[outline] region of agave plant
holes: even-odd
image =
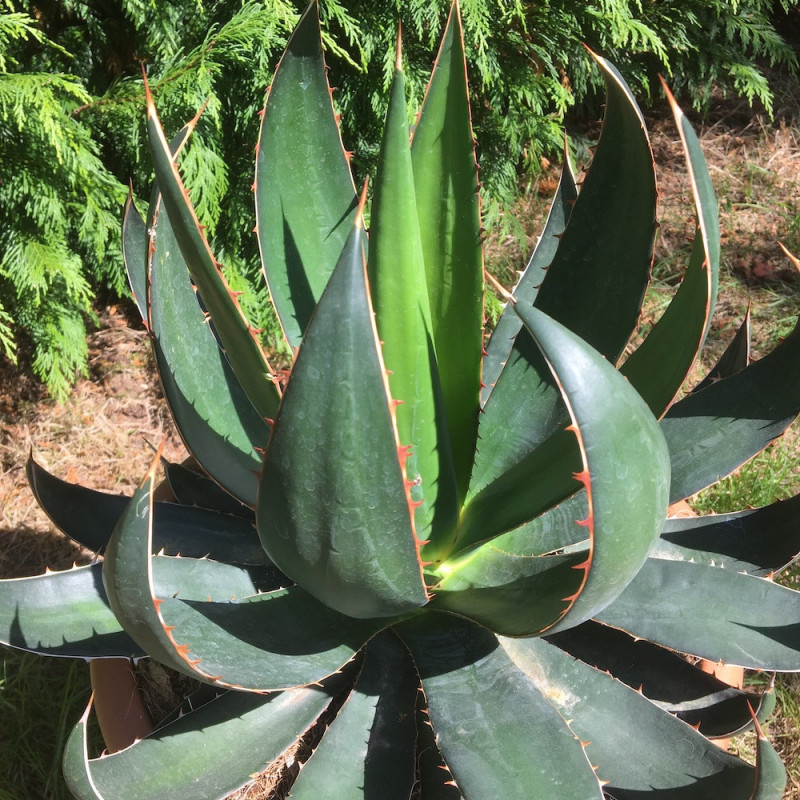
[[[632,347],[652,260],[657,195],[653,159],[641,113],[618,71],[596,55],[608,89],[603,131],[589,171],[579,188],[568,160],[544,231],[484,350],[482,232],[461,27],[455,3],[412,136],[399,51],[371,204],[356,192],[330,96],[314,2],[298,22],[268,93],[256,155],[256,227],[269,292],[294,358],[288,376],[272,370],[199,226],[176,165],[189,127],[168,144],[149,97],[148,121],[157,181],[146,219],[129,202],[124,225],[125,258],[173,416],[202,473],[171,463],[165,469],[177,502],[156,501],[157,460],[131,499],[65,484],[31,460],[28,475],[39,502],[66,534],[104,556],[93,565],[2,583],[0,633],[9,645],[56,656],[151,658],[197,679],[204,687],[148,737],[111,756],[88,758],[85,715],[72,732],[63,760],[68,785],[77,798],[218,798],[242,785],[305,735],[310,755],[291,789],[291,798],[490,798],[766,800],[781,797],[786,773],[759,726],[775,701],[722,684],[681,653],[758,670],[800,670],[800,595],[770,580],[800,552],[799,500],[706,518],[667,519],[668,507],[728,474],[782,433],[800,409],[800,333],[796,330],[769,355],[749,363],[746,324],[708,378],[689,390],[682,387],[704,341],[715,300],[719,255],[716,203],[697,138],[675,106],[697,212],[696,236],[683,281],[660,320]],[[709,737],[726,736],[756,724],[759,760],[755,767],[715,746]]]

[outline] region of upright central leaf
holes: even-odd
[[[459,498],[465,497],[474,458],[481,370],[483,280],[478,183],[470,116],[462,33],[457,4],[454,3],[412,142],[412,161],[430,304],[434,342],[452,442]]]
[[[424,540],[432,540],[426,548],[426,559],[437,558],[453,539],[457,514],[457,500],[449,433],[439,383],[412,170],[404,76],[400,68],[398,52],[398,68],[395,75],[376,178],[370,230],[369,267],[371,291],[392,397],[399,401],[396,412],[400,444],[409,447],[406,465],[413,501],[418,504],[415,515],[418,536]]]
[[[259,534],[267,552],[278,567],[309,592],[331,608],[357,618],[392,616],[409,611],[426,603],[410,503],[376,331],[366,281],[361,227],[356,225],[307,329],[275,424],[262,471],[257,512]]]

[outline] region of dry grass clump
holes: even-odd
[[[182,460],[186,454],[172,424],[155,377],[145,330],[132,326],[117,307],[104,312],[99,330],[90,336],[91,378],[79,381],[67,402],[61,406],[41,397],[35,403],[30,395],[6,393],[0,432],[0,577],[19,577],[41,573],[46,566],[54,570],[68,568],[73,562],[86,563],[93,557],[58,533],[35,501],[25,478],[25,463],[30,455],[58,477],[107,492],[130,494],[146,472],[154,453],[148,443],[156,445],[166,438],[165,455],[172,460]],[[13,387],[13,378],[9,374],[5,384]]]

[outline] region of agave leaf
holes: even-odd
[[[615,680],[608,674],[584,664],[543,639],[501,639],[501,646],[517,666],[564,716],[568,717],[577,735],[587,743],[586,751],[600,778],[610,783],[604,790],[617,800],[631,800],[650,795],[669,800],[707,800],[712,797],[730,800],[749,800],[756,774],[751,766],[723,751],[689,726],[656,706],[636,691]]]
[[[169,488],[178,503],[185,506],[193,506],[243,518],[255,525],[255,516],[252,508],[241,503],[212,480],[204,473],[184,464],[170,462],[163,458],[161,462]]]
[[[415,512],[415,525],[420,539],[429,541],[424,551],[425,560],[437,560],[452,542],[458,511],[452,452],[436,362],[410,151],[404,75],[399,67],[395,73],[376,179],[370,220],[369,267],[370,288],[392,397],[399,402],[395,412],[400,443],[410,448],[406,462],[407,479],[412,482],[411,492],[412,502],[419,503]]]
[[[575,800],[601,800],[603,793],[581,744],[564,719],[525,674],[516,667],[489,630],[464,620],[431,612],[399,626],[398,631],[409,647],[420,675],[436,740],[460,790],[466,798],[562,796]]]
[[[369,300],[362,249],[362,230],[357,224],[313,316],[297,356],[263,464],[257,511],[259,535],[270,558],[285,573],[333,610],[358,618],[395,616],[423,605],[427,601],[413,524],[413,514],[406,485],[381,356]]]
[[[481,373],[483,283],[480,217],[477,170],[470,116],[463,37],[458,4],[453,3],[412,142],[412,163],[432,323],[433,337],[450,433],[459,499],[466,494],[475,448]]]
[[[97,564],[28,578],[0,580],[0,642],[16,648],[45,655],[91,658],[100,657],[139,657],[146,654],[123,630],[110,608],[100,574],[101,566]]]
[[[172,413],[187,448],[220,484],[246,504],[255,505],[257,482],[256,474],[262,464],[258,448],[264,448],[269,436],[269,429],[264,419],[255,409],[237,381],[226,355],[222,352],[194,289],[170,218],[157,203],[154,210],[150,271],[151,284],[150,313],[154,350],[163,388]]]
[[[544,227],[526,267],[512,293],[517,302],[533,304],[557,250],[560,239],[564,232],[577,196],[576,180],[567,148],[565,148],[560,179]],[[522,322],[510,303],[506,305],[489,339],[483,361],[481,402],[484,407],[501,373],[505,371],[517,337],[522,329]],[[525,395],[521,391],[515,400],[518,404]],[[493,430],[493,435],[501,434],[501,430]],[[483,415],[480,421],[481,427],[485,424]],[[479,450],[483,443],[479,441]]]
[[[32,577],[0,581],[0,641],[17,648],[48,655],[89,658],[100,657],[138,657],[146,654],[124,631],[111,609],[102,578],[102,564],[96,564]],[[229,598],[238,594],[246,596],[274,586],[274,576],[259,570],[251,571],[200,559],[154,557],[153,562],[153,585],[160,595],[169,596],[179,591],[188,599]],[[202,587],[202,593],[192,592],[198,585]]]
[[[225,513],[157,501],[154,505],[153,526],[153,542],[155,551],[195,558],[210,557],[230,563],[268,566],[270,563],[261,546],[252,523]],[[130,497],[101,492],[61,480],[50,474],[30,458],[25,470],[36,501],[56,526],[74,541],[96,553],[104,550],[116,525],[130,501]]]
[[[800,550],[800,494],[785,501],[780,501],[765,507],[727,514],[685,518],[668,519],[659,539],[651,552],[651,557],[701,563],[764,577],[781,571],[794,561]]]
[[[386,625],[386,620],[354,620],[329,609],[299,587],[294,586],[232,601],[224,600],[215,602],[161,596],[156,604],[162,628],[167,631],[170,647],[165,656],[171,664],[180,663],[183,671],[189,669],[194,677],[220,686],[257,691],[280,689],[314,683],[334,673],[350,660],[369,639]]]
[[[346,154],[343,149],[330,94],[320,38],[317,3],[312,1],[308,6],[290,39],[268,93],[257,150],[255,196],[258,241],[270,294],[288,342],[294,349],[300,345],[303,333],[341,253],[355,219],[357,200]]]
[[[339,685],[329,687],[308,687],[266,696],[237,692],[227,693],[119,752],[90,761],[87,751],[87,725],[89,708],[70,735],[64,752],[64,774],[68,788],[78,800],[185,800],[189,786],[192,800],[216,800],[236,790],[295,743],[326,709]]]
[[[612,604],[597,615],[599,621],[670,648],[714,661],[756,669],[800,672],[800,592],[785,588],[765,579],[705,565],[653,558],[648,560],[626,589]]]
[[[407,651],[394,635],[387,632],[376,637],[366,647],[364,665],[353,690],[292,786],[290,797],[294,800],[407,800],[411,795],[415,779],[416,728],[414,711],[419,682]]]
[[[730,737],[752,727],[752,705],[761,712],[775,706],[774,690],[759,696],[730,686],[694,665],[678,654],[644,640],[636,640],[625,633],[591,621],[547,638],[549,642],[585,663],[609,673],[656,704],[709,737]]]
[[[757,741],[756,782],[750,800],[771,800],[783,797],[787,781],[787,775],[782,760],[769,741],[756,719]]]
[[[568,554],[546,555],[530,551],[530,545],[509,549],[493,540],[468,553],[460,559],[448,560],[444,577],[435,588],[430,607],[448,610],[476,621],[496,632],[506,635],[531,635],[550,627],[566,612],[574,595],[580,590],[583,579],[583,566],[587,555],[586,551]]]
[[[550,630],[589,619],[620,592],[641,566],[661,528],[666,511],[669,486],[668,452],[655,420],[639,396],[616,370],[577,337],[533,308],[522,308],[518,312],[547,359],[563,393],[582,452],[583,469],[580,475],[588,494],[589,515],[585,521],[590,540],[584,585],[563,619]]]
[[[569,417],[556,383],[544,358],[527,330],[523,329],[516,338],[513,349],[480,415],[479,432],[474,465],[469,488],[468,499],[485,490],[501,476],[516,472],[539,472],[541,459],[554,457],[536,450],[543,447],[552,448],[554,452],[561,451],[565,446],[559,442],[553,449],[553,438],[563,434],[558,430],[567,424]],[[574,471],[579,471],[580,465],[576,462]],[[579,457],[575,451],[572,462]],[[551,498],[545,497],[545,503],[549,503]]]
[[[208,556],[230,562],[266,565],[270,563],[259,543],[253,525],[241,518],[233,518],[228,514],[164,502],[154,503],[154,550],[197,558]],[[56,478],[30,458],[26,468],[29,481],[36,500],[55,525],[78,544],[99,553],[106,547],[114,528],[128,505],[130,497],[94,490]]]
[[[750,328],[751,319],[749,306],[745,317],[733,338],[718,361],[708,374],[692,391],[698,392],[720,379],[737,373],[749,365],[751,359],[750,348],[751,335]]]
[[[122,231],[122,252],[130,287],[144,325],[149,328],[147,308],[148,289],[147,256],[149,244],[149,237],[146,224],[135,206],[131,188],[124,209]]]
[[[428,713],[426,708],[422,707],[423,695],[420,691],[418,697],[417,722],[418,780],[421,800],[465,800],[455,783],[438,747]]]
[[[512,552],[527,552],[540,555],[561,551],[566,548],[584,549],[589,545],[585,527],[576,524],[576,520],[587,519],[589,512],[587,492],[582,485],[574,494],[525,523],[489,540],[497,549]],[[559,457],[566,465],[565,452],[566,448],[562,447],[560,456],[554,445],[559,441],[563,444],[568,442],[573,453],[570,457],[577,463],[569,472],[574,473],[581,469],[580,450],[575,443],[574,432],[565,430],[553,438],[553,450],[549,448],[550,440],[535,452],[543,451],[553,453],[554,460],[550,462],[555,472],[560,472]],[[542,486],[546,487],[563,483],[563,478],[546,474],[540,479],[532,479],[531,491],[539,491]],[[518,499],[519,493],[509,492],[509,499]],[[543,457],[539,463],[544,464],[548,463]],[[553,497],[549,491],[542,496]]]
[[[258,333],[249,326],[241,311],[236,298],[225,282],[219,265],[211,251],[170,152],[149,91],[146,86],[148,107],[147,114],[148,131],[156,176],[179,249],[207,309],[210,313],[227,358],[242,388],[259,415],[266,419],[274,418],[279,401],[279,394],[269,365],[258,340]]]
[[[238,597],[235,584],[227,575],[216,590],[208,576],[190,577],[165,591],[154,582],[154,561],[150,555],[152,531],[152,471],[135,494],[109,542],[103,566],[103,578],[111,606],[124,629],[153,657],[172,668],[208,683],[260,691],[284,688],[316,682],[340,669],[370,637],[384,626],[380,620],[357,622],[328,609],[298,587],[279,589],[274,585],[243,584]],[[234,571],[229,565],[206,561],[213,573]]]
[[[122,231],[122,253],[129,284],[143,322],[146,328],[150,329],[149,310],[149,269],[151,236],[153,228],[155,210],[158,204],[160,194],[157,184],[153,185],[146,223],[135,206],[131,187],[124,211]],[[199,117],[195,117],[170,141],[170,151],[174,159],[179,153],[194,128]]]
[[[523,321],[545,356],[569,406],[584,466],[577,474],[559,473],[558,480],[577,488],[577,479],[583,482],[589,494],[589,516],[582,523],[591,544],[583,567],[587,573],[584,583],[562,621],[573,625],[590,617],[617,595],[644,562],[651,546],[661,529],[665,515],[669,477],[667,451],[655,420],[639,396],[610,364],[576,336],[535,308],[518,308]],[[491,485],[467,505],[462,515],[459,545],[467,545],[503,532],[493,520],[499,514]],[[523,501],[525,491],[538,500],[536,485],[529,477],[531,488],[519,481],[516,489]],[[542,470],[542,479],[548,487],[554,480],[552,465]],[[496,483],[505,481],[504,475]]]
[[[673,405],[661,421],[661,427],[669,448],[672,467],[670,503],[687,497],[726,476],[780,435],[800,411],[800,367],[800,325],[796,325],[792,333],[770,353],[737,373],[713,383],[703,390],[689,395]]]
[[[602,133],[593,162],[541,284],[532,299],[537,307],[576,333],[615,363],[634,329],[649,275],[655,226],[656,195],[653,159],[641,114],[625,82],[612,66],[597,56],[606,83],[607,103]],[[493,373],[485,375],[484,382],[495,383],[481,414],[476,456],[469,489],[470,497],[521,461],[565,423],[567,416],[557,388],[536,345],[525,331],[518,335],[501,371],[489,361]],[[524,295],[515,307],[529,306],[530,298]],[[560,223],[566,214],[564,209],[555,219]]]
[[[642,343],[619,369],[631,382],[658,418],[663,415],[683,383],[700,350],[708,330],[717,295],[720,245],[720,238],[716,199],[705,159],[696,135],[672,96],[667,90],[686,159],[696,209],[697,229],[688,267],[682,283],[669,306]]]
[[[594,56],[603,74],[606,87],[606,108],[600,140],[556,254],[536,298],[537,307],[579,335],[614,363],[622,352],[636,325],[643,296],[649,278],[656,221],[656,189],[653,159],[642,116],[630,90],[616,69],[600,56]]]

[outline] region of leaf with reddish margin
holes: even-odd
[[[358,221],[321,298],[298,353],[265,457],[259,490],[257,524],[262,544],[275,565],[328,607],[356,618],[391,617],[416,609],[428,602],[414,527],[413,509],[393,416],[394,403],[390,397],[368,291],[363,252],[363,232]]]

